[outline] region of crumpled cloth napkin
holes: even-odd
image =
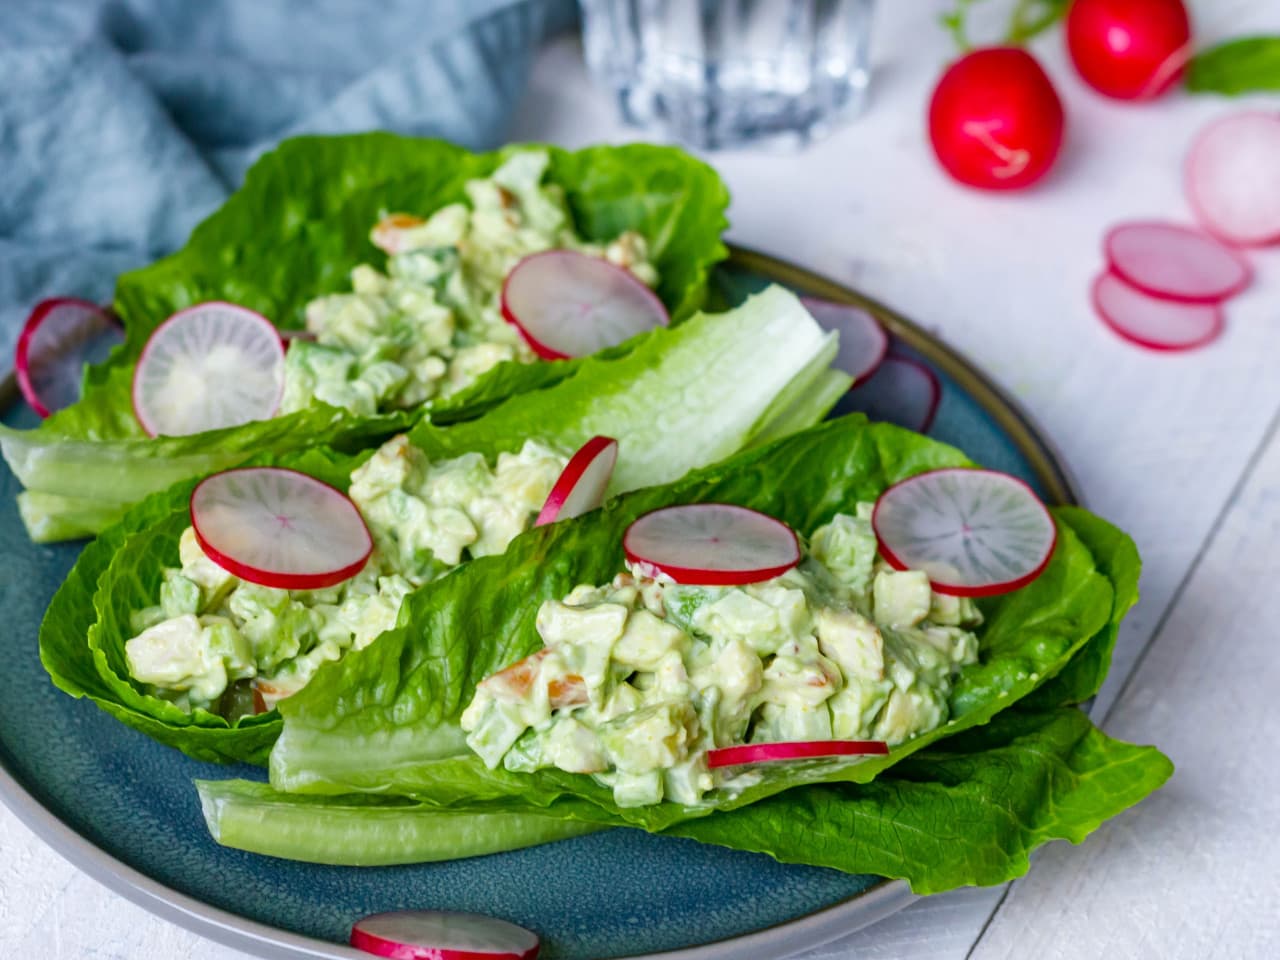
[[[446,138],[475,149],[496,146],[521,93],[543,34],[572,22],[573,0],[4,0],[0,5],[0,369],[6,368],[21,324],[33,303],[49,295],[72,295],[107,302],[116,275],[180,247],[194,225],[222,202],[257,156],[283,138],[303,133],[338,133],[381,129]]]

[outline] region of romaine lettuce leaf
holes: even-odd
[[[1062,672],[1034,694],[1031,702],[1043,708],[1084,703],[1097,694],[1108,672],[1121,621],[1137,601],[1141,561],[1133,541],[1082,508],[1063,508],[1058,514],[1061,521],[1067,523],[1093,554],[1100,570],[1113,581],[1115,589],[1111,619],[1107,627],[1097,635],[1076,655]]]
[[[262,451],[282,452],[318,442],[353,450],[409,426],[422,410],[361,419],[325,405],[272,420],[189,437],[148,440],[133,415],[130,394],[133,366],[150,332],[176,310],[204,300],[225,299],[258,310],[286,330],[302,326],[304,305],[315,296],[348,288],[350,269],[362,262],[382,262],[367,236],[382,209],[430,212],[462,197],[465,180],[491,173],[513,148],[475,155],[446,142],[377,134],[292,139],[257,161],[240,190],[194,231],[186,247],[150,266],[123,275],[116,286],[115,309],[126,325],[127,339],[104,364],[87,370],[83,398],[30,432],[0,427],[0,449],[27,490],[70,499],[29,499],[23,515],[33,536],[49,539],[83,527],[181,479],[221,469]],[[673,147],[631,145],[593,147],[571,153],[552,146],[549,180],[563,186],[580,234],[602,240],[629,228],[644,234],[661,277],[658,292],[678,323],[703,303],[710,267],[724,257],[726,190],[712,168]],[[576,361],[502,365],[461,394],[429,406],[435,423],[471,418],[510,395],[547,386],[574,373]]]
[[[1105,820],[1143,799],[1167,779],[1173,767],[1159,751],[1112,739],[1093,726],[1082,712],[1068,707],[1036,714],[1016,708],[1000,713],[990,724],[943,740],[906,759],[867,784],[814,785],[790,790],[745,807],[673,825],[666,833],[743,850],[766,853],[779,860],[908,880],[917,895],[963,886],[999,884],[1026,873],[1031,851],[1054,838],[1079,842]],[[397,797],[362,795],[323,797],[281,793],[251,781],[197,782],[207,824],[218,843],[255,852],[315,862],[371,865],[457,858],[536,844],[620,822],[603,808],[579,801],[560,801],[547,808],[532,807],[514,797],[482,807],[440,807]],[[561,818],[567,832],[557,835],[548,825],[548,818]]]
[[[1007,709],[989,724],[946,739],[906,759],[869,783],[814,786],[789,791],[737,810],[677,824],[667,832],[740,849],[767,853],[779,860],[908,880],[915,894],[930,894],[961,886],[999,884],[1027,873],[1030,852],[1050,840],[1065,839],[1078,844],[1104,821],[1135,804],[1161,786],[1172,773],[1172,763],[1154,747],[1132,745],[1106,736],[1076,708],[1059,708],[1046,714]]]
[[[508,796],[539,806],[574,797],[597,804],[624,821],[656,831],[708,813],[711,807],[686,808],[673,803],[619,810],[610,791],[589,777],[548,770],[530,774],[488,769],[461,744],[457,721],[481,679],[542,646],[534,625],[538,605],[584,582],[603,583],[622,567],[621,533],[635,517],[665,504],[713,500],[736,503],[762,510],[807,533],[860,500],[872,500],[891,483],[922,470],[968,463],[960,452],[905,430],[852,417],[833,421],[692,474],[677,483],[631,494],[576,522],[533,531],[516,540],[503,557],[480,560],[409,597],[400,625],[369,647],[321,670],[306,689],[281,705],[286,727],[271,756],[272,785],[289,792],[338,793],[372,791],[402,794],[444,805]],[[1025,589],[985,602],[979,662],[964,669],[954,689],[950,722],[893,750],[887,758],[762,767],[762,783],[716,802],[718,809],[739,807],[805,783],[847,781],[861,783],[942,738],[984,724],[1054,676],[1111,621],[1115,588],[1068,524],[1059,521],[1059,544],[1045,573]]]
[[[835,336],[820,329],[793,295],[775,286],[724,315],[701,314],[678,327],[652,332],[621,356],[584,358],[570,377],[549,388],[508,399],[477,419],[445,427],[422,421],[410,434],[412,441],[435,460],[474,451],[492,458],[535,437],[571,449],[598,433],[618,437],[621,449],[611,488],[616,492],[673,481],[691,468],[714,462],[753,442],[797,393],[835,400],[831,382],[846,390],[849,379],[828,369],[836,348]],[[177,565],[177,540],[189,521],[188,501],[194,478],[146,499],[87,548],[58,594],[42,625],[42,660],[59,687],[76,696],[89,695],[120,719],[201,759],[262,761],[281,724],[276,712],[244,718],[233,727],[222,717],[204,710],[189,712],[144,692],[128,678],[124,644],[132,636],[130,613],[155,603],[164,567]],[[262,455],[255,462],[288,464],[345,489],[352,471],[370,452],[348,455],[318,447],[300,454]],[[829,404],[808,402],[806,426],[826,414]]]

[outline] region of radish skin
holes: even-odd
[[[798,538],[793,530],[784,523],[757,511],[731,504],[701,503],[662,508],[641,516],[629,526],[623,538],[623,547],[628,560],[648,576],[666,576],[679,583],[702,585],[740,585],[765,581],[780,575],[798,564],[801,554]]]
[[[621,343],[633,336],[670,323],[665,306],[653,291],[625,269],[600,258],[570,250],[556,249],[533,254],[522,259],[505,278],[501,296],[501,312],[507,321],[517,327],[534,352],[544,359],[553,360],[584,356]]]
[[[871,520],[882,558],[895,570],[923,570],[936,592],[955,596],[986,597],[1007,593],[1031,583],[1045,571],[1057,545],[1057,528],[1047,508],[1025,482],[1008,474],[975,468],[943,468],[914,475],[886,489],[877,500]]]
[[[1111,270],[1129,285],[1153,297],[1185,303],[1216,303],[1235,295],[1247,287],[1252,279],[1252,268],[1238,253],[1202,231],[1174,224],[1155,222],[1132,222],[1112,227],[1104,241],[1104,251]]]
[[[105,335],[110,337],[113,345],[124,340],[123,328],[107,310],[89,301],[71,297],[58,297],[42,301],[35,306],[24,324],[15,347],[15,375],[20,391],[33,410],[43,418],[77,400],[84,358],[72,351],[89,345]],[[56,372],[52,383],[45,374],[45,367],[64,367]],[[66,378],[75,378],[74,388],[67,389]],[[64,382],[57,382],[58,373]]]
[[[754,743],[713,749],[707,752],[707,764],[710,769],[731,766],[798,760],[854,756],[886,755],[890,752],[885,741],[829,740],[825,741],[786,741],[767,743]]]
[[[1170,352],[1190,350],[1209,344],[1220,336],[1225,326],[1225,318],[1220,304],[1183,303],[1152,297],[1133,287],[1111,271],[1106,271],[1095,279],[1091,293],[1092,302],[1096,313],[1111,330],[1127,341],[1153,351]]]
[[[826,329],[837,331],[840,337],[838,354],[834,366],[854,378],[855,385],[872,377],[889,351],[889,335],[874,315],[860,307],[818,299],[801,297],[801,301],[815,319]]]
[[[209,559],[237,578],[265,586],[290,590],[321,589],[347,580],[363,568],[373,550],[373,540],[361,514],[345,493],[305,473],[276,467],[242,467],[215,474],[200,482],[192,491],[189,510],[197,542]]]
[[[1207,230],[1225,242],[1238,246],[1265,246],[1280,243],[1280,112],[1246,111],[1229,115],[1210,124],[1197,136],[1187,157],[1185,182],[1188,198],[1197,218]]]
[[[535,522],[535,527],[561,520],[574,518],[601,506],[618,456],[618,442],[611,437],[596,436],[583,445],[571,458],[550,492]]]
[[[377,956],[399,960],[533,960],[538,954],[540,945],[537,936],[524,928],[505,921],[470,913],[420,910],[382,913],[363,918],[353,925],[350,940],[352,946]]]

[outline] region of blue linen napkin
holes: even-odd
[[[34,301],[57,294],[107,301],[116,275],[180,247],[194,225],[222,202],[257,156],[288,135],[383,130],[446,138],[475,149],[496,146],[523,88],[538,43],[547,30],[567,25],[574,13],[569,0],[62,0],[4,0],[0,5],[0,369],[6,368],[21,324]]]

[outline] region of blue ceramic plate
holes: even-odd
[[[780,956],[812,946],[883,917],[911,900],[905,884],[824,869],[782,865],[767,857],[621,829],[512,853],[439,864],[377,869],[333,868],[277,860],[219,847],[210,840],[201,818],[192,777],[263,776],[257,769],[221,769],[189,759],[118,723],[87,701],[70,699],[51,686],[38,660],[36,638],[44,608],[80,550],[77,544],[34,546],[26,538],[13,500],[19,485],[0,463],[0,605],[8,621],[0,682],[0,799],[62,855],[108,886],[157,914],[216,940],[265,957],[360,957],[344,944],[354,919],[373,912],[425,906],[472,911],[510,919],[540,933],[546,960],[649,956],[705,960]],[[1075,502],[1071,484],[1053,453],[1017,408],[965,361],[903,318],[841,286],[775,260],[739,249],[716,277],[718,293],[733,302],[772,279],[808,295],[857,304],[875,313],[895,336],[895,348],[923,360],[937,375],[943,392],[930,433],[992,467],[1025,477],[1052,503]],[[11,377],[0,394],[6,424],[33,426],[36,418],[14,396]]]

